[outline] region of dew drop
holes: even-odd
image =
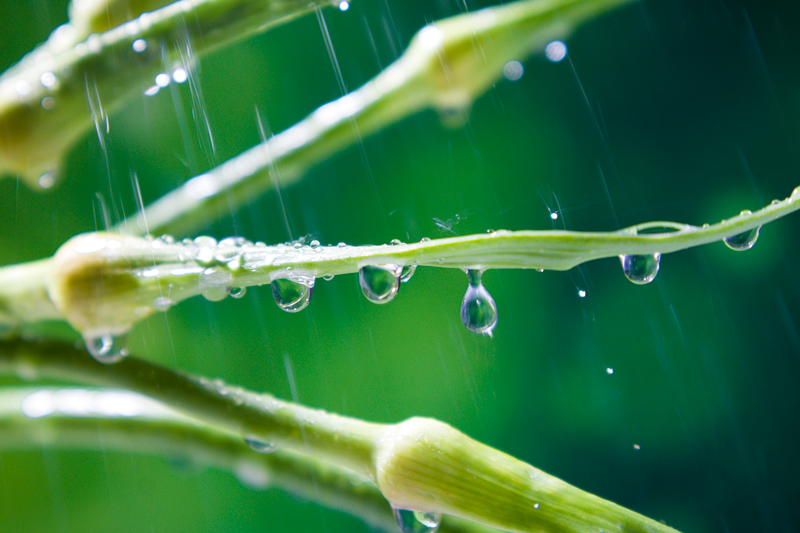
[[[654,280],[660,268],[660,252],[655,254],[639,255],[621,255],[619,256],[625,276],[632,282],[636,284],[647,284]]]
[[[396,521],[401,533],[435,533],[441,523],[442,516],[438,513],[424,512],[399,509],[393,509]]]
[[[308,306],[313,290],[313,280],[306,283],[301,283],[285,278],[276,279],[271,282],[272,293],[276,303],[282,310],[294,313],[302,310]]]
[[[245,438],[245,442],[250,448],[252,450],[258,453],[265,454],[271,453],[277,450],[277,446],[269,442],[265,442],[257,439],[251,438]]]
[[[417,267],[414,265],[404,265],[402,269],[400,276],[400,282],[404,283],[408,282],[413,276],[415,272]]]
[[[193,240],[194,250],[194,259],[203,264],[209,264],[213,262],[217,241],[213,237],[205,236],[199,236]]]
[[[497,309],[494,300],[482,284],[482,279],[483,271],[479,270],[467,270],[469,284],[461,306],[461,319],[467,329],[474,333],[485,334],[491,336],[493,330],[497,322]]]
[[[359,282],[362,292],[367,299],[373,303],[384,304],[393,300],[398,293],[401,274],[402,270],[399,266],[388,264],[390,265],[363,266],[359,271]]]
[[[200,276],[198,282],[201,293],[206,300],[214,302],[220,301],[224,299],[228,296],[230,289],[230,284],[233,279],[233,275],[228,271],[224,269],[215,267],[211,267],[204,270]]]
[[[723,239],[723,241],[728,248],[737,251],[743,251],[748,250],[753,247],[759,237],[761,226],[757,227],[734,236]]]
[[[124,339],[120,336],[115,336],[109,333],[93,336],[84,336],[84,342],[87,350],[94,359],[103,364],[116,364],[129,354],[128,350],[121,346]]]
[[[236,287],[230,289],[229,294],[232,298],[239,299],[243,297],[246,293],[246,287]]]
[[[389,244],[392,246],[400,245],[404,243],[398,239],[392,239]]]

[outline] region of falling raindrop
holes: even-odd
[[[621,255],[619,256],[625,276],[632,282],[636,284],[647,284],[654,280],[660,268],[660,253],[640,255]]]
[[[723,241],[728,248],[737,251],[743,251],[748,250],[753,247],[759,237],[761,226],[757,227],[734,236],[723,239]]]
[[[466,270],[469,282],[468,288],[461,305],[461,319],[467,329],[474,333],[485,334],[491,336],[493,330],[497,322],[497,309],[494,300],[482,284],[482,279],[483,271],[479,270]]]
[[[228,271],[224,269],[215,267],[211,267],[204,270],[200,276],[198,281],[200,292],[206,300],[214,302],[223,300],[228,296],[230,289],[230,285],[233,280],[233,275]]]
[[[362,292],[367,299],[374,303],[383,304],[393,300],[398,293],[401,273],[402,269],[395,265],[390,264],[386,265],[372,265],[362,267],[359,271],[359,282]]]
[[[401,533],[435,533],[441,523],[442,517],[440,513],[425,512],[397,509],[393,509],[396,521]]]
[[[124,339],[120,336],[115,336],[109,333],[105,333],[95,336],[84,336],[84,342],[87,350],[94,359],[103,364],[116,364],[129,354],[128,350],[121,346]]]
[[[277,450],[277,446],[272,443],[263,441],[253,438],[245,438],[245,442],[250,448],[252,450],[258,453],[265,454],[271,453]]]
[[[285,278],[276,279],[271,282],[272,293],[276,303],[282,310],[293,313],[301,311],[308,306],[313,290],[314,283],[313,278],[309,281],[302,283]]]
[[[416,270],[416,265],[404,265],[402,269],[400,276],[400,282],[404,283],[408,282],[413,276]]]

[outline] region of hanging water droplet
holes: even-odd
[[[124,339],[120,336],[115,336],[109,333],[93,336],[84,336],[84,342],[87,350],[92,357],[99,362],[105,364],[112,364],[117,363],[129,354],[128,350],[121,346]]]
[[[325,281],[330,281],[334,279],[334,275],[330,274],[327,274],[322,276]]]
[[[313,279],[309,282],[305,283],[301,283],[285,278],[276,279],[271,282],[272,293],[276,303],[282,310],[293,313],[301,311],[309,304],[313,289]]]
[[[206,300],[214,302],[223,300],[228,296],[233,276],[230,272],[222,268],[212,267],[204,270],[200,276],[198,282],[201,293]]]
[[[441,514],[435,513],[406,510],[393,508],[396,521],[401,533],[435,533],[441,522]]]
[[[243,297],[246,293],[246,287],[232,287],[229,292],[230,296],[235,299],[239,299]]]
[[[277,446],[269,442],[265,442],[257,439],[251,438],[245,438],[245,442],[250,448],[252,450],[258,453],[265,454],[271,453],[277,450],[278,448]]]
[[[655,254],[637,255],[621,255],[619,256],[625,276],[632,282],[636,284],[647,284],[654,280],[660,268],[660,252]]]
[[[363,266],[359,271],[359,282],[362,292],[367,299],[374,303],[383,304],[393,300],[397,294],[399,289],[400,277],[402,269],[398,266],[389,264],[387,265]]]
[[[723,239],[723,241],[728,248],[737,251],[744,251],[753,247],[759,237],[761,226],[757,227],[734,236]]]
[[[491,336],[493,330],[497,322],[497,309],[494,300],[482,284],[482,279],[483,271],[479,270],[467,270],[469,283],[468,288],[461,305],[461,319],[467,329],[474,333],[485,334]]]
[[[404,265],[402,269],[400,276],[400,282],[404,283],[408,282],[414,274],[416,270],[416,265]]]

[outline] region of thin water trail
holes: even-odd
[[[278,202],[286,229],[287,238],[291,241],[295,241],[295,233],[292,228],[283,194],[283,190],[280,183],[278,168],[274,164],[274,158],[269,158],[270,163],[269,174]],[[256,120],[262,144],[266,150],[270,148],[267,142],[268,137],[273,136],[266,116],[262,116],[257,105],[255,108]]]

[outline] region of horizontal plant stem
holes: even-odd
[[[282,450],[266,454],[253,452],[242,438],[209,425],[200,425],[194,420],[159,405],[151,406],[153,400],[125,391],[103,389],[97,390],[40,388],[0,389],[0,452],[32,449],[44,446],[55,449],[110,451],[161,456],[168,460],[188,461],[191,467],[209,467],[232,473],[246,485],[259,490],[278,488],[305,499],[311,499],[324,506],[358,517],[371,527],[394,533],[397,527],[391,508],[373,483],[353,472],[305,454]],[[444,517],[440,529],[443,533],[491,533],[490,528],[452,517]],[[55,409],[31,413],[36,407],[37,397],[50,401]],[[97,411],[75,411],[75,396],[85,398],[88,407],[95,407]],[[71,404],[65,413],[57,411],[59,399],[67,396]],[[109,413],[109,402],[122,409],[120,413]]]
[[[374,424],[313,409],[181,373],[131,357],[118,364],[109,366],[98,364],[84,352],[69,344],[58,343],[34,344],[18,341],[0,342],[0,372],[36,379],[57,379],[125,389],[143,394],[191,417],[238,436],[256,439],[329,461],[373,479],[381,493],[395,508],[441,513],[466,519],[490,527],[519,533],[604,531],[614,533],[675,532],[671,528],[580,490],[525,463],[473,440],[447,425],[431,419],[413,418],[394,425]]]
[[[184,236],[206,225],[211,213],[231,211],[231,201],[240,205],[260,196],[268,189],[284,187],[298,180],[313,165],[408,116],[427,108],[437,108],[447,124],[465,121],[473,102],[500,78],[504,66],[509,60],[526,58],[554,39],[565,38],[582,23],[633,0],[526,0],[445,19],[420,30],[401,57],[361,88],[321,107],[299,123],[210,171],[194,178],[167,194],[121,225],[124,234],[167,233]]]
[[[90,128],[95,127],[102,143],[108,127],[108,114],[156,84],[155,77],[160,73],[171,74],[174,68],[184,68],[192,77],[197,57],[303,15],[321,6],[332,5],[332,0],[181,0],[140,16],[102,33],[83,34],[99,27],[91,14],[78,14],[77,27],[63,26],[55,31],[48,41],[34,50],[0,77],[0,178],[6,173],[18,174],[34,187],[42,174],[47,173],[51,178],[38,183],[46,187],[51,186],[68,151]],[[153,1],[152,5],[157,6],[166,2]],[[76,36],[87,40],[75,43]]]
[[[800,189],[796,189],[790,197],[753,213],[746,212],[716,224],[700,227],[670,222],[651,222],[612,232],[532,231],[503,231],[388,246],[321,246],[296,243],[270,246],[239,241],[202,246],[198,240],[185,243],[99,233],[80,235],[65,243],[51,260],[0,268],[0,316],[10,328],[43,319],[61,318],[86,337],[127,332],[135,323],[149,315],[209,289],[222,290],[221,297],[231,288],[268,284],[283,277],[311,286],[316,278],[357,272],[366,265],[421,266],[467,269],[527,268],[565,270],[588,261],[622,255],[664,254],[737,236],[800,209]]]

